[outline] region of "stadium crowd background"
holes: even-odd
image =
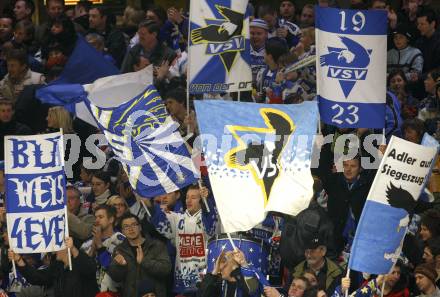
[[[263,293],[268,297],[291,296],[295,297],[342,296],[347,290],[356,296],[377,296],[396,297],[419,296],[440,297],[439,281],[440,273],[440,171],[436,165],[427,190],[419,198],[399,261],[389,275],[377,276],[353,272],[346,278],[346,263],[354,233],[375,173],[361,168],[359,157],[369,155],[361,146],[357,158],[344,161],[342,173],[334,169],[335,141],[341,135],[354,134],[363,139],[374,131],[367,129],[343,129],[322,125],[323,134],[333,134],[333,142],[322,147],[319,167],[312,171],[315,177],[315,194],[310,206],[298,219],[272,214],[259,226],[233,238],[243,238],[266,247],[270,257],[268,278],[272,285],[261,288],[255,278],[246,276],[245,269],[252,256],[249,250],[222,253],[217,259],[210,259],[206,244],[222,239],[220,223],[206,172],[202,177],[204,186],[195,185],[160,197],[140,197],[134,193],[121,166],[108,148],[102,147],[108,157],[105,166],[99,170],[86,169],[80,161],[74,165],[74,174],[67,189],[67,202],[70,237],[66,241],[72,252],[73,270],[69,271],[66,251],[49,254],[16,254],[8,249],[4,201],[4,173],[0,171],[0,191],[3,200],[0,215],[2,238],[0,245],[0,277],[3,296],[122,296],[126,297],[205,296],[258,296]],[[148,3],[125,7],[121,16],[115,16],[113,7],[80,1],[75,6],[64,6],[63,0],[45,0],[46,17],[39,23],[34,22],[35,3],[30,0],[19,0],[15,2],[2,1],[0,16],[0,159],[4,159],[3,135],[28,135],[63,130],[65,134],[76,133],[84,143],[88,136],[99,131],[68,112],[64,107],[42,104],[35,96],[35,90],[59,77],[74,48],[79,34],[123,73],[137,71],[154,64],[154,84],[160,92],[170,114],[180,125],[183,137],[188,131],[198,134],[194,111],[187,115],[186,86],[188,12],[171,6],[163,7]],[[403,0],[392,8],[386,0],[350,0],[343,8],[364,9],[383,9],[388,11],[388,62],[386,132],[387,140],[392,134],[419,144],[425,131],[440,140],[440,34],[437,0]],[[296,1],[274,1],[249,6],[253,16],[250,29],[253,81],[254,91],[241,95],[243,101],[293,104],[316,99],[316,70],[314,64],[290,72],[284,69],[315,54],[314,5],[339,7],[334,0],[309,1],[300,7]],[[219,94],[192,96],[191,102],[212,96],[221,100],[237,100],[237,94]],[[304,226],[317,214],[321,223],[312,232]],[[18,278],[12,275],[11,259],[17,264]],[[215,262],[212,272],[206,269],[207,261]],[[90,156],[83,145],[79,156]]]

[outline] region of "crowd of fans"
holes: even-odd
[[[141,197],[134,192],[122,167],[108,147],[101,147],[108,158],[103,169],[91,170],[79,161],[75,164],[67,188],[67,201],[69,234],[65,244],[71,251],[72,267],[70,271],[67,250],[49,254],[17,254],[9,249],[5,215],[4,173],[0,170],[0,192],[2,196],[0,215],[2,238],[0,245],[0,277],[3,296],[105,296],[140,297],[191,296],[212,297],[223,296],[312,297],[352,295],[398,297],[418,296],[440,297],[440,214],[439,205],[440,179],[438,165],[434,169],[427,188],[419,199],[398,262],[389,274],[376,276],[353,271],[347,276],[346,267],[354,234],[376,171],[361,168],[360,157],[370,156],[362,146],[354,159],[344,161],[341,173],[335,169],[336,141],[341,135],[353,134],[363,139],[376,131],[369,129],[342,129],[322,124],[322,134],[333,134],[333,142],[321,147],[319,167],[311,170],[315,177],[314,196],[308,209],[295,218],[273,213],[261,224],[248,232],[233,234],[233,237],[259,243],[267,249],[269,266],[262,270],[251,265],[252,250],[222,251],[218,257],[211,257],[211,245],[222,238],[220,222],[206,171],[202,170],[202,183],[156,197]],[[35,90],[59,77],[75,47],[77,39],[82,37],[123,73],[138,71],[152,64],[154,68],[154,83],[161,95],[172,118],[179,123],[181,134],[197,133],[192,102],[206,97],[237,101],[237,94],[207,94],[192,97],[190,106],[186,106],[188,12],[171,7],[150,6],[146,9],[128,6],[119,20],[108,7],[80,0],[74,7],[66,7],[63,0],[46,0],[47,21],[37,25],[33,22],[34,0],[17,0],[0,13],[0,159],[4,159],[3,135],[29,135],[62,130],[66,134],[77,134],[82,142],[79,156],[89,156],[84,143],[91,134],[99,133],[98,129],[78,119],[63,107],[43,104],[35,96]],[[419,144],[425,131],[440,140],[440,40],[439,17],[429,0],[402,0],[399,10],[393,10],[385,0],[351,0],[351,9],[386,9],[388,18],[388,56],[386,138],[395,135]],[[294,0],[264,2],[259,5],[249,4],[251,57],[253,91],[240,94],[240,100],[253,102],[294,104],[316,99],[316,70],[314,62],[299,68],[294,65],[315,57],[315,5],[337,7],[336,0],[321,0],[298,7]],[[316,230],[304,227],[315,213],[321,223]],[[13,275],[11,259],[15,262],[18,276]],[[67,145],[66,158],[74,152]]]

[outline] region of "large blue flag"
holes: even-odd
[[[388,274],[400,255],[408,225],[414,213],[414,209],[428,175],[437,152],[437,148],[420,145],[392,136],[380,165],[366,201],[354,239],[349,262],[349,268],[358,271],[374,274]]]
[[[249,15],[247,14],[248,0],[191,0],[190,7],[190,29],[189,52],[189,93],[198,93],[227,92],[251,90],[252,86],[252,77],[250,63]]]
[[[316,102],[306,102],[296,105],[270,105],[212,100],[195,101],[197,117],[201,134],[202,146],[216,203],[225,232],[246,231],[264,220],[268,211],[275,211],[295,215],[307,207],[313,194],[313,179],[310,172],[311,152],[317,126],[318,112]]]
[[[170,193],[197,181],[197,174],[188,150],[179,132],[179,126],[169,115],[162,100],[154,87],[141,79],[141,73],[130,73],[103,78],[96,81],[92,84],[84,87],[87,97],[86,103],[112,149],[126,171],[133,189],[140,195],[144,197],[152,197],[166,193]]]
[[[316,63],[317,75],[317,89],[320,114],[323,121],[328,124],[340,127],[384,128],[385,124],[387,40],[387,16],[386,11],[376,10],[352,10],[316,7],[316,49],[319,59]]]
[[[71,98],[79,98],[71,94],[77,90],[78,90],[76,86],[69,86],[69,84],[89,84],[100,78],[118,74],[119,72],[117,67],[104,58],[104,56],[94,48],[82,37],[78,36],[75,47],[59,78],[53,81],[46,86],[37,90],[36,97],[44,103],[56,105],[64,105],[69,111],[73,112],[75,102],[71,102]]]

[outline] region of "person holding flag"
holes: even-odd
[[[27,263],[20,254],[14,253],[11,248],[8,253],[9,260],[15,262],[17,269],[30,284],[51,287],[54,289],[54,297],[94,297],[98,290],[95,278],[96,270],[96,265],[93,261],[89,261],[87,255],[82,251],[77,249],[74,245],[71,237],[65,238],[66,249],[58,251],[51,257],[49,266],[44,269],[36,269]],[[69,270],[68,249],[70,249],[72,257],[72,270]]]
[[[216,233],[217,216],[212,196],[208,198],[208,189],[205,187],[199,188],[199,186],[193,185],[187,189],[186,196],[186,209],[184,213],[166,211],[155,203],[152,213],[151,222],[162,235],[169,239],[176,249],[174,291],[178,293],[190,294],[194,294],[197,289],[196,284],[201,281],[200,274],[202,274],[206,268],[206,251],[208,238]],[[202,208],[203,203],[202,198],[208,203],[208,208]]]

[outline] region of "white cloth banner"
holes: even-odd
[[[249,17],[246,13],[248,0],[232,0],[227,2],[222,2],[207,0],[190,0],[190,15],[189,78],[189,93],[217,93],[252,90],[252,76],[250,62]]]
[[[22,136],[5,136],[5,161],[6,201],[7,224],[10,247],[17,253],[36,253],[57,251],[65,248],[64,240],[66,235],[65,212],[65,189],[66,181],[63,166],[63,136],[60,132],[42,135]]]

